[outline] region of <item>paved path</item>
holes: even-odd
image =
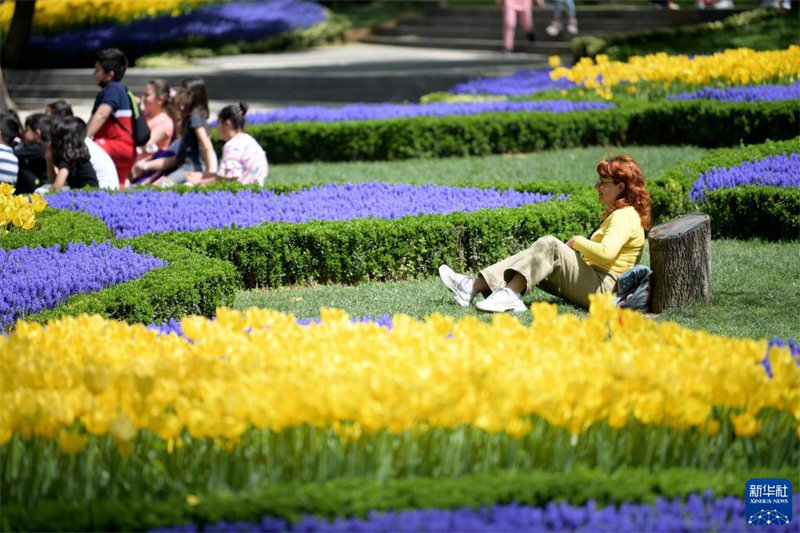
[[[422,94],[450,88],[454,84],[476,77],[505,75],[524,68],[544,68],[547,58],[540,54],[522,54],[506,55],[499,52],[398,47],[361,43],[350,43],[342,45],[322,47],[304,51],[267,54],[252,54],[199,59],[190,67],[158,69],[130,68],[124,80],[133,91],[141,91],[149,78],[162,77],[174,84],[187,77],[200,76],[206,81],[212,101],[212,113],[227,104],[241,100],[248,102],[252,108],[273,108],[296,104],[342,104],[350,102],[392,102],[417,101]],[[22,70],[8,71],[6,77],[11,93],[23,111],[30,112],[42,109],[46,102],[62,97],[73,103],[78,115],[87,116],[97,89],[93,82],[90,68],[80,69]]]

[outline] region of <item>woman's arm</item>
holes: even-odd
[[[160,171],[164,171],[176,166],[177,160],[175,156],[171,156],[157,159],[145,160],[137,162],[132,169],[133,176],[136,178],[148,173]]]
[[[63,168],[59,168],[55,173],[55,177],[50,190],[53,191],[57,191],[61,189],[66,184],[69,173],[69,168],[65,167]]]
[[[94,136],[110,117],[114,110],[108,104],[101,104],[92,116],[87,126],[87,137],[93,138]]]
[[[607,227],[600,242],[593,241],[582,236],[575,236],[566,243],[574,249],[582,253],[585,258],[595,263],[609,263],[616,259],[623,246],[631,236],[633,227],[631,218],[623,210],[618,210],[609,215]],[[639,216],[634,210],[633,216]]]
[[[214,154],[213,146],[209,136],[204,127],[195,127],[195,131],[198,141],[199,148],[201,153],[202,159],[205,165],[206,172],[215,175],[217,171],[215,158],[211,155]]]
[[[152,143],[158,146],[166,139],[168,138],[167,130],[162,126],[157,126],[151,130],[151,134],[147,144]]]
[[[52,184],[55,180],[56,174],[56,170],[52,158],[52,153],[50,148],[48,147],[45,158],[46,158],[46,167],[47,171],[48,183]]]

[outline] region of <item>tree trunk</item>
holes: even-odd
[[[3,45],[0,60],[5,68],[17,68],[22,66],[22,53],[32,34],[36,0],[16,1],[14,11],[8,34]]]
[[[16,111],[16,105],[13,101],[8,92],[4,78],[2,68],[0,68],[0,112],[6,112],[10,110]]]
[[[650,229],[649,236],[651,269],[653,270],[653,290],[651,308],[655,314],[694,300],[710,301],[711,254],[710,249],[711,236],[709,215],[701,213],[687,215],[658,225]]]

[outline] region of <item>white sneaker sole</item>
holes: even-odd
[[[469,307],[471,302],[469,300],[465,300],[460,294],[458,286],[452,276],[455,272],[446,265],[441,265],[438,270],[440,278],[443,283],[453,294],[455,302],[462,307]]]
[[[486,299],[477,303],[475,307],[480,310],[486,312],[506,312],[521,313],[527,311],[527,308],[524,304],[516,305],[509,304],[505,306],[501,306],[493,305],[495,303],[490,301],[489,305],[481,305],[486,303]]]

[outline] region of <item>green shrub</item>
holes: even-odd
[[[356,283],[368,280],[398,280],[433,275],[441,262],[473,269],[518,251],[544,235],[553,234],[565,240],[576,234],[585,234],[597,225],[601,209],[592,191],[572,186],[571,198],[508,209],[482,210],[471,213],[458,212],[446,215],[424,215],[391,220],[373,218],[334,222],[315,221],[301,224],[269,223],[243,229],[211,229],[195,232],[171,232],[154,237],[233,263],[243,278],[246,287],[270,287],[313,282],[326,283]],[[541,189],[540,185],[532,184],[529,190]]]
[[[579,468],[564,473],[502,471],[490,474],[469,475],[454,479],[413,478],[409,479],[390,479],[380,482],[370,479],[345,479],[313,484],[276,484],[250,492],[199,494],[196,501],[180,496],[156,500],[96,500],[89,506],[75,502],[49,502],[34,506],[5,504],[0,519],[0,529],[7,531],[141,531],[183,523],[206,524],[227,521],[257,522],[264,516],[296,521],[304,514],[312,514],[329,519],[354,516],[365,517],[369,511],[399,511],[411,509],[448,509],[486,506],[513,502],[542,507],[552,501],[566,501],[574,505],[584,505],[592,499],[600,506],[628,503],[652,503],[658,497],[686,499],[689,494],[710,491],[715,497],[732,496],[740,498],[745,481],[752,477],[793,477],[793,470],[702,471],[691,469],[667,469],[656,472],[626,468],[610,473]]]
[[[620,101],[615,109],[562,113],[526,112],[434,117],[421,117],[367,121],[274,123],[248,126],[247,130],[268,152],[271,161],[279,163],[314,161],[388,160],[421,157],[457,157],[584,146],[639,144],[692,144],[704,147],[730,146],[741,142],[754,143],[770,139],[786,139],[794,137],[800,127],[800,101],[731,103],[701,100],[671,101],[650,103],[630,101]]]
[[[112,286],[96,292],[73,295],[55,308],[26,317],[26,320],[43,323],[54,318],[85,313],[131,322],[152,323],[188,315],[214,316],[216,307],[231,305],[236,291],[240,286],[240,278],[231,264],[190,251],[173,244],[144,236],[132,239],[111,241],[114,246],[122,247],[129,246],[137,253],[148,253],[169,262],[168,266],[150,271],[138,279]]]
[[[715,150],[698,160],[678,165],[659,178],[650,182],[647,189],[651,192],[653,220],[659,222],[689,212],[701,210],[712,216],[712,233],[715,238],[745,238],[756,237],[770,239],[788,239],[797,238],[799,233],[798,208],[798,190],[791,188],[763,187],[742,187],[718,190],[709,194],[704,202],[699,205],[693,204],[689,196],[690,189],[701,174],[715,167],[728,168],[746,161],[758,160],[770,155],[785,153],[800,153],[800,136],[790,140],[778,142],[770,141],[761,144]]]
[[[672,54],[697,54],[712,53],[730,48],[747,47],[758,50],[783,49],[800,41],[800,23],[796,11],[787,13],[776,10],[757,9],[729,16],[720,21],[669,28],[662,28],[606,37],[588,36],[577,37],[571,40],[572,51],[576,60],[582,57],[594,57],[600,54],[607,54],[610,59],[623,61],[634,55],[643,55],[661,52]]]
[[[24,247],[32,248],[39,246],[48,247],[58,244],[64,246],[71,242],[89,243],[93,241],[100,242],[111,239],[112,233],[106,225],[101,220],[85,213],[63,210],[57,210],[49,207],[36,215],[36,224],[32,230],[12,231],[4,235],[0,235],[0,249],[12,249]]]

